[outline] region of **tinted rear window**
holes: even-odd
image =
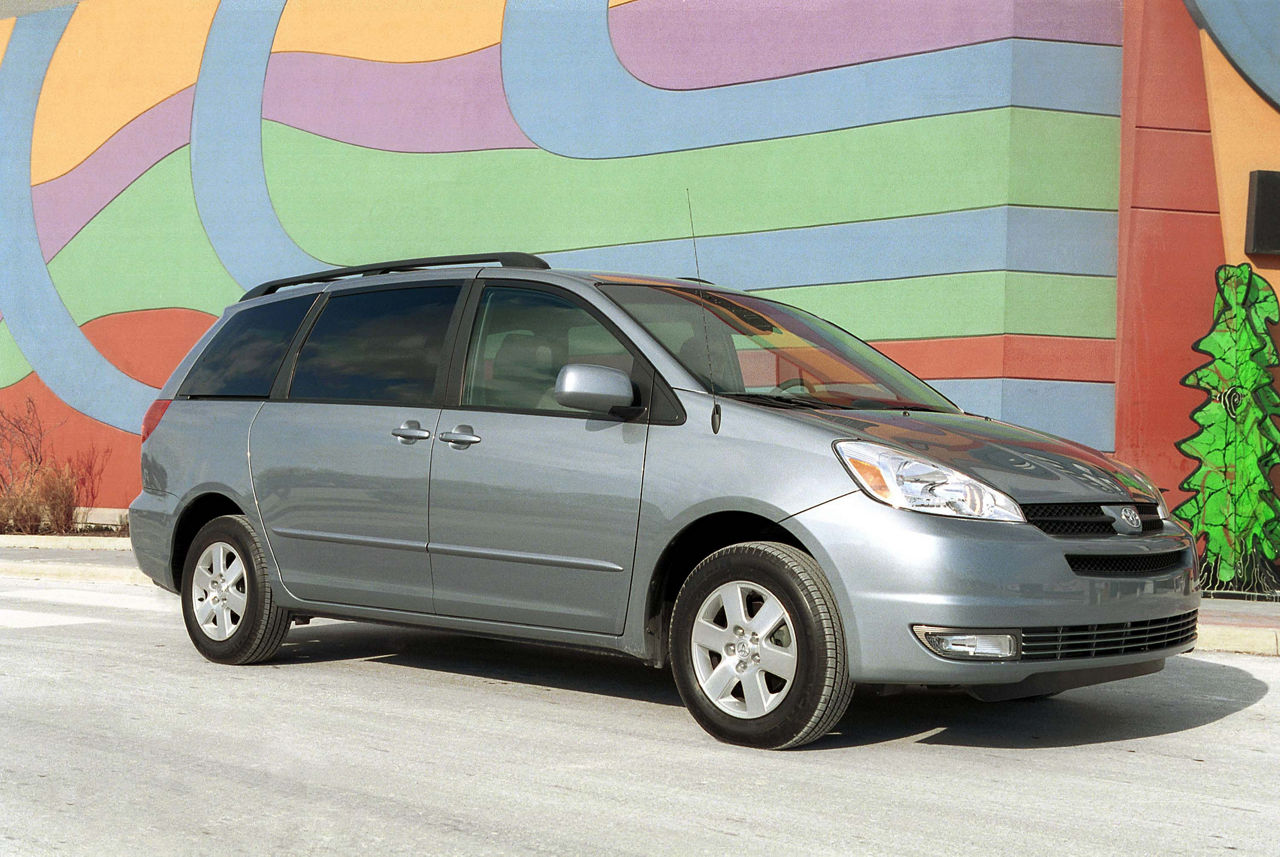
[[[229,318],[196,361],[179,391],[180,395],[196,397],[233,397],[266,398],[298,326],[315,300],[315,294],[248,307]]]
[[[325,401],[421,405],[432,401],[449,319],[461,289],[460,282],[444,285],[356,293],[331,297],[299,353],[289,398]]]

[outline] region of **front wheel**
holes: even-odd
[[[288,611],[275,605],[266,572],[266,559],[256,534],[247,518],[237,515],[220,517],[205,525],[192,542],[185,560],[182,587],[183,616],[188,633],[197,650],[210,661],[227,664],[248,664],[268,659],[278,650],[289,628],[290,618]]]
[[[830,585],[814,559],[799,549],[781,543],[757,542],[729,546],[708,556],[694,570],[681,589],[671,615],[671,670],[684,703],[701,726],[720,741],[779,750],[802,745],[825,735],[843,715],[852,694],[843,631]]]

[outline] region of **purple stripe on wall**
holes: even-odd
[[[732,0],[639,0],[610,9],[610,33],[615,52],[630,72],[644,82],[667,89],[694,89],[767,79],[1011,37],[1117,45],[1121,42],[1121,0],[874,0],[822,0],[816,3],[794,4]]]
[[[118,131],[82,162],[66,174],[32,187],[32,200],[41,250],[45,261],[49,261],[90,220],[137,178],[165,157],[189,142],[193,89],[189,87],[173,95],[139,115]]]
[[[496,46],[458,57],[425,63],[385,63],[308,53],[275,53],[270,59],[263,98],[263,117],[346,143],[385,150],[404,152],[441,152],[534,147],[512,119],[503,91],[498,50]]]

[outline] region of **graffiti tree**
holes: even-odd
[[[1274,386],[1270,368],[1280,366],[1280,358],[1268,327],[1280,320],[1280,305],[1270,285],[1247,265],[1218,267],[1213,323],[1210,332],[1195,344],[1195,350],[1212,358],[1181,380],[1184,385],[1204,391],[1209,398],[1190,415],[1201,430],[1178,444],[1179,450],[1198,464],[1180,486],[1194,495],[1172,511],[1203,539],[1204,559],[1203,588],[1247,592],[1271,592],[1277,588],[1275,562],[1280,544],[1280,501],[1269,478],[1272,468],[1280,464],[1280,430],[1273,419],[1280,415],[1280,396]]]

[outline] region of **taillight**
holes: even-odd
[[[145,442],[158,425],[172,400],[158,399],[151,404],[144,415],[141,428],[141,441]]]

